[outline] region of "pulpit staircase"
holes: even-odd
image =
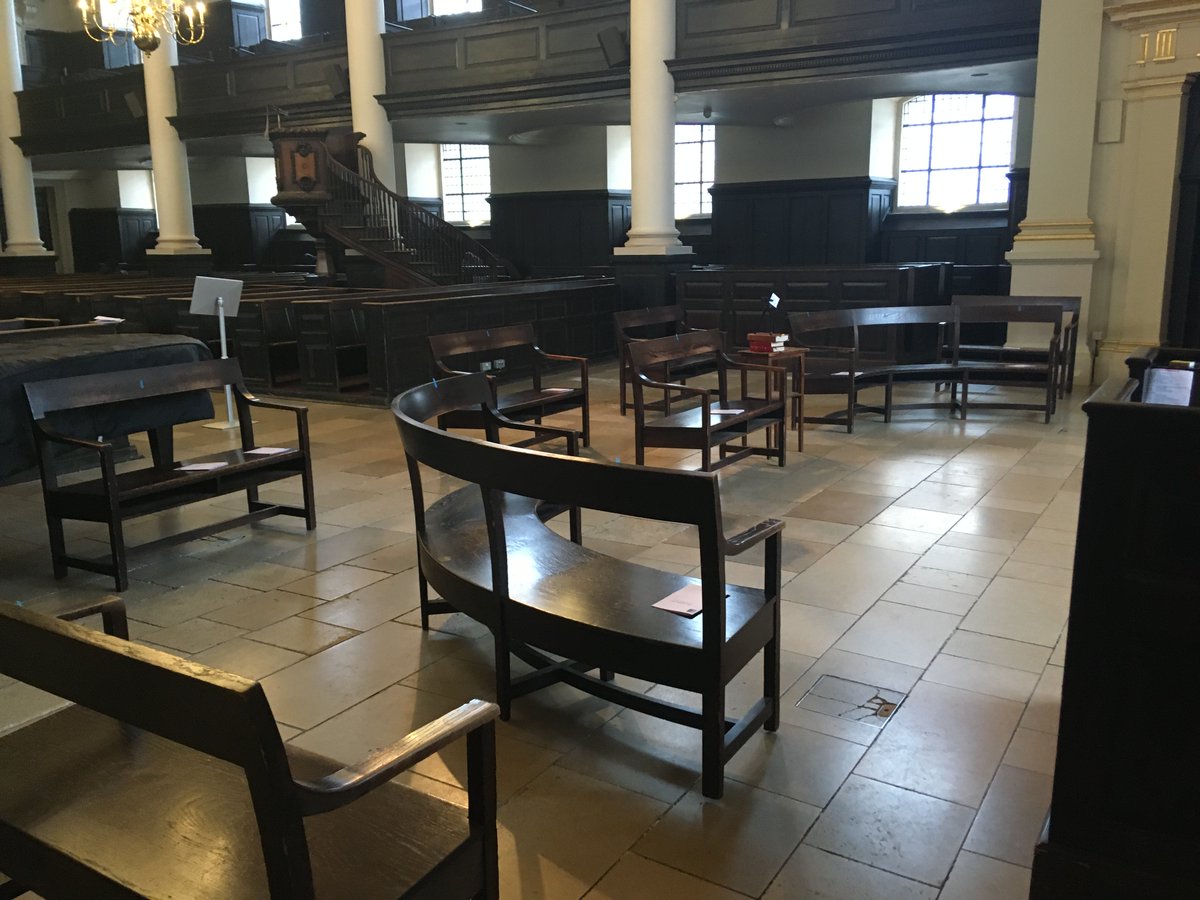
[[[295,217],[316,237],[325,239],[374,262],[383,269],[385,286],[400,287],[493,282],[517,277],[513,267],[459,229],[423,207],[389,190],[376,176],[370,150],[357,144],[346,146],[345,136],[281,135],[275,138],[280,192],[272,201]]]

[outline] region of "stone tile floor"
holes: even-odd
[[[526,898],[1018,898],[1027,895],[1033,846],[1049,804],[1085,423],[1082,387],[1047,426],[1033,412],[975,410],[966,424],[940,411],[903,411],[888,426],[864,416],[855,435],[812,425],[785,469],[756,458],[723,471],[722,492],[731,519],[784,517],[783,723],[778,733],[756,735],[729,765],[725,799],[713,802],[700,795],[698,735],[559,686],[519,701],[497,735],[503,896]],[[297,521],[277,519],[138,558],[127,597],[135,639],[263,681],[286,740],[350,761],[467,699],[493,696],[491,640],[480,626],[460,616],[438,618],[428,634],[418,628],[411,490],[394,427],[384,409],[314,403],[310,405],[320,527],[310,536]],[[108,580],[76,571],[60,583],[51,577],[39,487],[27,483],[0,488],[0,599],[47,607],[108,592]],[[609,553],[680,573],[697,566],[697,549],[683,528],[588,512],[584,541]],[[617,414],[615,366],[593,368],[594,450],[613,459],[633,459],[632,419]],[[131,544],[226,514],[240,502],[232,497],[132,523],[127,532]],[[455,748],[419,765],[406,780],[441,795],[461,799],[465,755]],[[53,709],[55,699],[0,679],[0,731]],[[181,456],[232,438],[189,425],[176,431]],[[264,411],[257,429],[260,445],[288,440],[289,418]],[[90,527],[69,527],[71,549],[101,555],[105,535]],[[730,581],[762,585],[757,559],[730,564]],[[678,451],[651,450],[649,464],[694,467],[698,460]],[[731,691],[733,712],[750,696],[748,680]],[[298,489],[288,483],[268,493],[295,498]],[[828,409],[833,398],[816,397],[809,409]],[[885,720],[871,713],[885,702],[894,712]]]

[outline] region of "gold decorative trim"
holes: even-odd
[[[1178,28],[1161,29],[1156,33],[1154,62],[1170,62],[1176,59],[1175,47]]]
[[[1015,237],[1015,242],[1030,241],[1095,241],[1095,235],[1090,232],[1066,233],[1038,234],[1027,234],[1023,231]]]
[[[1135,62],[1136,65],[1145,66],[1148,60],[1150,44],[1150,33],[1146,32],[1139,35],[1137,39],[1140,45],[1139,55]]]

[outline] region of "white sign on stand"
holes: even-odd
[[[227,316],[235,317],[237,315],[243,288],[243,282],[239,280],[225,279],[198,276],[195,280],[190,309],[191,315],[212,315],[218,317],[221,358],[228,359],[227,336],[225,320]],[[232,388],[227,384],[225,390],[226,396],[227,424],[214,424],[206,427],[229,429],[236,427],[233,414]]]

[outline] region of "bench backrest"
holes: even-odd
[[[481,486],[565,506],[578,506],[656,520],[677,522],[713,528],[720,517],[720,498],[714,474],[631,466],[514,447],[446,432],[429,423],[448,411],[493,403],[485,374],[473,373],[415,387],[395,398],[392,407],[406,454],[414,462]]]
[[[671,325],[672,331],[679,332],[685,328],[686,316],[684,308],[680,305],[671,305],[623,311],[614,313],[614,324],[619,342],[637,336],[628,334],[629,331],[650,328],[654,326]]]
[[[0,603],[0,673],[142,730],[242,768],[258,823],[272,897],[312,898],[312,878],[305,833],[284,748],[262,687],[256,682],[5,603]]]
[[[35,420],[45,419],[47,413],[80,409],[128,400],[157,397],[200,390],[210,390],[243,383],[238,360],[232,359],[209,360],[33,382],[27,383],[25,389],[32,415]]]
[[[496,351],[516,347],[536,345],[537,341],[533,326],[528,324],[521,324],[494,328],[429,336],[430,351],[435,361],[482,351]]]
[[[958,307],[979,306],[991,307],[1015,305],[1020,306],[1045,306],[1060,307],[1064,312],[1072,315],[1073,321],[1077,321],[1081,310],[1081,298],[1077,296],[1015,296],[963,295],[954,295],[951,299],[951,304]]]
[[[701,356],[716,356],[723,351],[724,337],[719,330],[707,330],[634,342],[628,345],[628,351],[631,363],[635,371],[640,374],[658,366]]]

